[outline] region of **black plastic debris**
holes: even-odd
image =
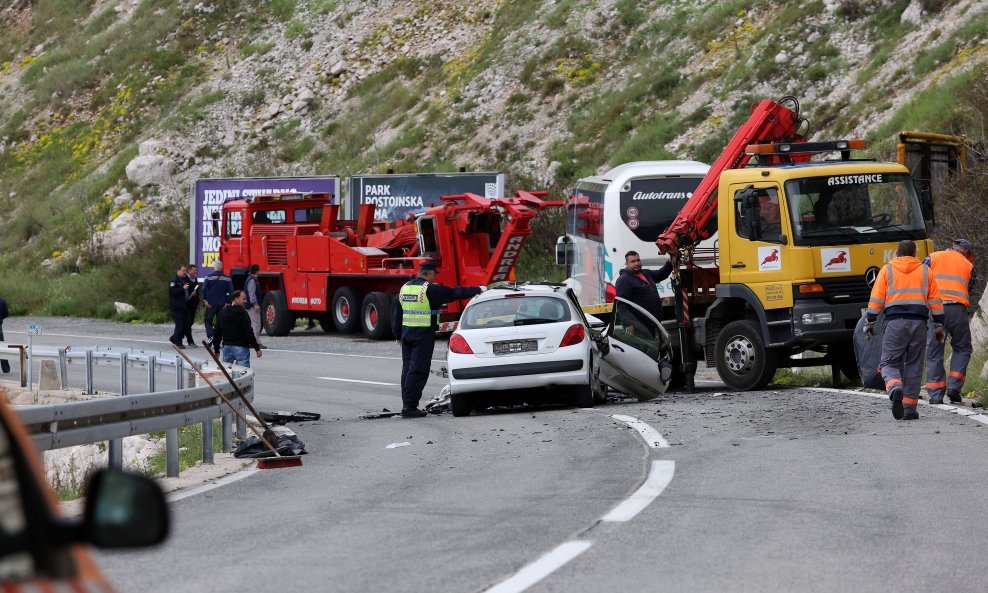
[[[393,412],[386,408],[382,408],[382,413],[376,414],[371,414],[360,416],[361,419],[373,419],[392,418],[398,416],[400,416],[401,412]]]
[[[260,458],[275,457],[274,453],[264,445],[262,441],[256,436],[252,436],[244,440],[239,441],[233,453],[234,458]],[[307,453],[303,442],[295,435],[282,434],[277,436],[277,443],[272,443],[277,450],[279,456],[295,456]]]
[[[289,422],[297,422],[316,421],[320,419],[321,415],[317,413],[305,412],[298,411],[294,412],[281,411],[269,412],[259,411],[260,416],[266,423],[283,426]]]

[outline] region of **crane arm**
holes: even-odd
[[[744,152],[747,145],[754,144],[806,140],[798,136],[798,130],[802,121],[798,113],[798,102],[793,98],[787,97],[777,102],[766,99],[753,108],[748,120],[737,132],[714,163],[691,197],[666,231],[661,234],[656,242],[660,252],[671,255],[710,236],[710,222],[717,212],[719,179],[722,171],[744,167],[752,156]],[[786,107],[787,103],[793,104],[794,108]]]

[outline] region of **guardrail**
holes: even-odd
[[[122,464],[122,438],[158,431],[166,432],[166,473],[170,478],[179,475],[178,428],[201,422],[203,463],[213,463],[213,420],[221,418],[223,452],[232,451],[233,413],[208,385],[195,386],[194,369],[175,352],[97,346],[56,348],[34,346],[34,359],[57,361],[61,388],[70,389],[69,367],[83,365],[83,389],[86,394],[95,394],[96,368],[102,365],[118,367],[119,393],[102,398],[58,404],[19,406],[14,407],[31,432],[35,443],[41,451],[85,444],[108,441],[108,465],[119,468]],[[20,361],[22,386],[32,382],[24,372],[32,367],[27,350],[20,346],[0,344],[0,358]],[[193,360],[200,369],[207,371],[212,367],[218,375],[212,384],[242,411],[244,406],[235,390],[218,371],[212,361]],[[247,400],[253,401],[253,372],[248,368],[234,366],[231,374]],[[146,369],[147,392],[138,394],[128,394],[129,377],[131,369]],[[157,371],[174,371],[174,389],[157,392]],[[237,419],[236,425],[239,438],[246,438],[246,426]]]

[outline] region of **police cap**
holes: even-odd
[[[969,241],[965,239],[957,239],[954,241],[954,245],[963,249],[969,252],[974,252],[974,245]]]
[[[435,272],[437,268],[433,261],[423,261],[419,267],[419,272]]]

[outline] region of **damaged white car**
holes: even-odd
[[[454,416],[466,416],[473,410],[500,404],[537,403],[563,403],[588,408],[603,401],[608,386],[643,400],[655,398],[666,391],[672,374],[672,354],[669,336],[659,322],[642,308],[622,299],[617,299],[611,320],[607,325],[584,315],[572,291],[560,285],[527,283],[498,286],[473,299],[464,310],[457,329],[450,337],[447,361],[450,380],[450,403]]]

